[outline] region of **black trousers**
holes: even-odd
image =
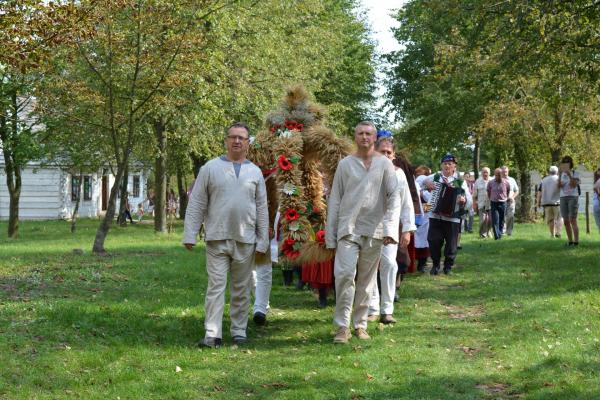
[[[430,252],[433,264],[433,267],[440,267],[442,248],[444,245],[444,268],[451,268],[454,264],[457,253],[457,246],[458,236],[460,232],[461,224],[433,218],[430,218],[429,222],[428,239]]]

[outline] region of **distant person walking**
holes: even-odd
[[[513,232],[514,226],[515,215],[516,207],[516,200],[519,194],[519,187],[515,179],[509,176],[509,166],[502,166],[502,174],[503,178],[509,182],[511,191],[508,199],[506,203],[506,212],[504,224],[500,227],[504,229],[502,229],[502,233],[511,236]]]
[[[503,226],[507,204],[511,191],[509,181],[503,178],[502,168],[496,168],[494,172],[494,179],[489,182],[487,186],[487,193],[491,206],[490,214],[491,212],[492,228],[495,240],[501,239],[503,234],[501,228]]]
[[[539,188],[538,207],[543,207],[544,211],[544,218],[550,232],[551,237],[560,237],[562,221],[559,204],[560,204],[560,190],[558,184],[558,168],[555,166],[550,166],[548,172],[550,174],[543,178]]]
[[[579,230],[577,220],[579,204],[579,192],[580,176],[578,172],[573,169],[574,165],[572,157],[568,156],[564,156],[561,161],[560,169],[561,173],[558,183],[560,190],[560,211],[563,218],[568,239],[567,246],[578,246],[579,242]]]
[[[481,176],[474,182],[473,197],[473,209],[478,214],[479,220],[479,236],[482,238],[489,237],[491,225],[490,204],[487,192],[487,186],[490,180],[490,170],[488,167],[484,167],[481,172]]]
[[[593,196],[593,212],[597,227],[600,233],[600,166],[594,173]]]

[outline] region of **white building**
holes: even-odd
[[[22,185],[19,206],[19,220],[69,219],[72,215],[76,201],[76,192],[73,188],[77,186],[78,174],[72,175],[67,171],[57,166],[41,166],[39,162],[30,162],[22,171]],[[82,189],[79,211],[79,217],[93,218],[101,216],[107,208],[110,189],[114,182],[114,177],[106,168],[101,171],[85,174]],[[129,202],[134,209],[147,198],[146,192],[147,173],[142,170],[132,170],[129,175],[128,184]],[[6,174],[4,168],[4,158],[0,151],[0,220],[8,220],[9,212],[9,195],[6,183]]]

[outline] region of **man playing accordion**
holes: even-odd
[[[431,198],[426,208],[430,213],[430,223],[428,237],[429,246],[433,264],[430,274],[437,275],[440,269],[442,245],[444,247],[444,266],[443,273],[450,274],[457,252],[457,246],[458,236],[460,232],[461,216],[469,210],[472,204],[472,198],[466,182],[458,177],[456,170],[456,158],[451,154],[445,154],[441,161],[441,171],[427,177],[424,181],[433,181],[434,187]]]

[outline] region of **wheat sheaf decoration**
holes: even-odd
[[[324,233],[326,217],[326,206],[323,196],[324,183],[330,187],[339,161],[351,152],[352,144],[345,139],[338,137],[323,124],[325,113],[322,107],[310,101],[310,95],[303,86],[298,85],[289,89],[279,109],[272,112],[266,117],[266,129],[258,133],[250,149],[248,157],[261,168],[266,181],[270,223],[272,227],[278,207],[282,232],[279,250],[286,263],[296,265],[306,263],[323,262],[332,259],[334,253],[324,247]]]

